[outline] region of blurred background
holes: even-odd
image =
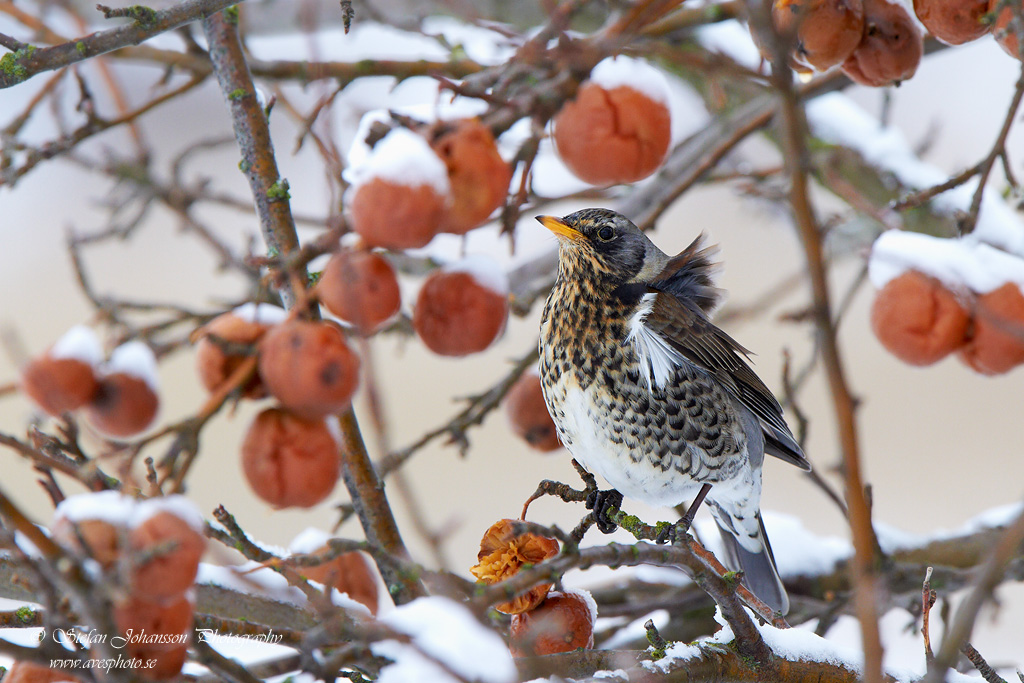
[[[951,358],[927,369],[912,369],[884,351],[870,331],[871,286],[858,289],[839,329],[848,379],[861,403],[858,414],[865,479],[872,485],[875,521],[915,534],[955,528],[988,508],[1021,500],[1024,489],[1024,451],[1019,424],[1024,388],[1024,370],[993,378],[981,377]],[[61,160],[46,162],[13,186],[0,186],[0,322],[32,354],[44,350],[72,325],[93,321],[93,311],[78,287],[65,244],[66,233],[100,231],[110,224],[108,205],[126,201],[128,190],[82,164]],[[483,531],[497,518],[515,517],[541,478],[577,482],[565,450],[540,455],[512,434],[500,409],[468,434],[472,445],[465,457],[438,442],[418,453],[405,468],[406,491],[390,483],[387,490],[407,543],[418,560],[468,575]],[[953,174],[986,155],[1003,120],[1020,68],[988,39],[926,57],[914,79],[882,92],[852,85],[845,93],[872,114],[883,115],[922,150],[922,158]],[[462,398],[485,391],[536,343],[540,304],[525,318],[511,318],[503,338],[485,353],[455,360],[434,356],[415,339],[380,335],[371,341],[372,361],[387,417],[386,445],[374,436],[362,393],[357,408],[372,453],[404,447],[459,412]],[[682,249],[702,230],[721,247],[720,285],[730,292],[727,307],[754,303],[774,284],[803,271],[801,247],[787,217],[768,202],[743,196],[734,184],[718,183],[690,189],[660,220],[651,238],[668,253]],[[171,215],[156,208],[128,240],[86,249],[86,265],[97,292],[134,300],[172,302],[213,313],[245,294],[239,278],[218,272],[213,254]],[[262,404],[243,404],[218,416],[203,433],[200,456],[190,476],[188,493],[206,514],[221,503],[259,540],[282,546],[308,525],[330,529],[337,517],[334,505],[348,498],[340,484],[330,503],[303,511],[273,511],[250,492],[240,472],[238,446],[249,421]],[[813,350],[810,323],[782,320],[808,307],[809,291],[802,283],[726,329],[755,353],[755,369],[771,388],[781,392],[783,361],[788,352],[796,369],[804,366]],[[187,143],[232,134],[222,96],[213,80],[140,119],[158,174]],[[814,484],[779,460],[765,466],[763,509],[792,515],[817,534],[849,537],[842,515]],[[322,163],[308,145],[293,155],[297,128],[277,110],[270,118],[282,176],[289,179],[294,212],[323,215],[327,206]],[[427,79],[411,79],[395,89],[391,78],[352,85],[333,121],[339,147],[346,149],[362,113],[388,102],[425,100],[434,87]],[[815,371],[798,400],[810,423],[806,450],[815,468],[841,490],[835,467],[839,458],[830,399],[820,372]],[[1023,662],[1024,591],[1017,585],[1000,588],[1003,608],[979,621],[990,663]],[[161,425],[194,414],[206,396],[194,373],[194,353],[188,349],[168,356],[161,364]],[[298,50],[308,39],[288,35],[292,2],[247,3],[243,15],[253,17],[250,49],[268,60],[279,50]],[[489,251],[509,265],[554,248],[554,240],[528,216],[521,221],[514,258],[492,227],[482,228],[461,244],[441,244],[439,250]],[[0,486],[43,524],[53,512],[28,463],[6,449],[0,452]],[[249,197],[233,143],[203,151],[189,159],[187,176],[205,178],[240,198]],[[357,45],[366,9],[356,4],[357,20],[350,38],[338,32],[336,3],[295,3],[333,33],[308,47],[337,59],[351,58],[344,40]],[[221,209],[204,211],[221,238],[241,250],[259,233],[256,219],[242,212]],[[160,74],[153,68],[115,60],[113,69],[131,98],[146,98]],[[583,507],[542,498],[531,507],[531,520],[571,528],[585,512]],[[22,436],[34,410],[21,396],[0,396],[0,431]],[[77,157],[101,159],[133,144],[122,130],[95,137],[76,152]],[[865,253],[845,257],[831,273],[836,300],[861,276]],[[732,161],[760,168],[778,162],[771,148],[755,139],[741,147]],[[2,124],[24,108],[35,90],[28,84],[0,91]],[[679,140],[703,120],[698,110],[675,110],[675,137]],[[39,142],[56,133],[46,111],[38,111],[27,130]],[[19,357],[0,353],[0,384],[17,381]],[[1014,172],[1023,177],[1021,134],[1017,130],[1008,143]],[[628,502],[628,510],[650,521],[670,518],[671,513]],[[479,3],[465,4],[500,20],[506,8],[530,4],[495,2],[490,12]],[[444,535],[439,555],[429,547],[422,530]],[[543,210],[560,215],[589,204],[565,202]],[[321,92],[321,84],[288,93],[300,101]],[[341,535],[362,536],[354,518],[341,527]],[[677,83],[674,104],[693,101]],[[105,92],[95,92],[99,110],[111,104]],[[0,32],[15,33],[7,18],[0,16]],[[419,284],[411,277],[402,282],[410,296]],[[408,47],[397,41],[380,49],[404,52]],[[910,663],[922,658],[918,651],[896,661]],[[303,227],[303,238],[319,230]]]

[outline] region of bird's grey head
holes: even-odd
[[[538,216],[537,220],[559,237],[559,251],[560,270],[564,277],[595,277],[611,286],[617,286],[626,283],[647,281],[661,271],[669,258],[626,217],[611,210],[594,208],[577,211],[561,218],[550,216]]]

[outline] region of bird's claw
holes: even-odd
[[[655,538],[655,542],[660,545],[664,544],[673,545],[685,538],[688,533],[691,523],[690,519],[685,517],[674,524],[665,524],[658,533]]]
[[[609,490],[594,490],[589,493],[586,500],[586,508],[592,510],[596,525],[603,534],[610,534],[616,530],[617,524],[609,518],[609,511],[617,510],[621,507],[623,496],[619,491],[611,489]]]

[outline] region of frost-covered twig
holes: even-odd
[[[978,163],[951,177],[943,183],[911,193],[891,203],[889,207],[896,211],[902,211],[920,206],[937,196],[949,190],[959,187],[978,174],[982,168],[983,162]]]
[[[941,194],[958,187],[977,177],[978,184],[971,198],[970,206],[966,207],[958,223],[960,234],[967,234],[972,232],[978,221],[982,201],[989,176],[997,161],[1002,160],[1005,167],[1009,168],[1006,142],[1024,95],[1024,66],[1015,85],[1015,89],[1001,128],[988,154],[980,161],[943,182],[908,194],[891,204],[891,208],[898,211],[903,211],[920,206]]]
[[[207,535],[235,549],[248,559],[278,571],[285,576],[289,583],[303,592],[307,599],[314,603],[318,602],[319,594],[304,578],[294,571],[285,563],[281,562],[281,558],[256,544],[242,528],[224,506],[220,505],[214,511],[214,517],[223,527],[224,531],[210,524],[206,524],[205,531]]]

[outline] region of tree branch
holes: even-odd
[[[130,45],[137,45],[157,35],[201,19],[237,3],[242,0],[186,0],[165,10],[156,11],[137,5],[140,11],[132,17],[133,22],[113,29],[96,32],[76,40],[45,48],[28,47],[13,53],[13,61],[17,68],[0,70],[0,88],[6,88],[25,81],[39,73],[64,67]]]
[[[242,155],[242,167],[248,178],[256,203],[262,231],[268,248],[285,257],[300,249],[290,207],[286,181],[279,177],[265,112],[259,104],[234,23],[221,12],[204,19],[204,29],[210,48],[210,55],[214,70],[231,112],[235,133]],[[339,416],[342,433],[342,453],[343,477],[368,541],[400,559],[409,558],[379,478],[372,465],[352,408]],[[425,593],[418,578],[404,574],[388,563],[377,563],[395,601],[401,604]],[[281,290],[282,298],[289,309],[297,305],[305,294],[305,265],[297,277],[286,277]]]

